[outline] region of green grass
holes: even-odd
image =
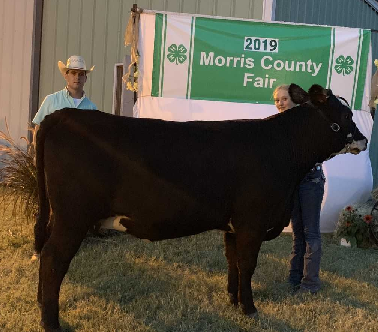
[[[259,311],[259,318],[255,320],[248,319],[238,310],[229,305],[226,291],[227,269],[224,253],[222,233],[214,231],[191,237],[154,243],[142,241],[126,235],[117,235],[103,239],[88,237],[73,261],[61,289],[60,308],[61,325],[69,332],[142,332],[197,332],[201,331],[232,332],[250,331],[301,332],[359,332],[378,331],[378,250],[340,247],[330,235],[323,236],[323,253],[321,276],[323,287],[318,295],[291,296],[286,283],[291,245],[291,236],[287,233],[263,245],[253,281],[255,303]],[[42,331],[39,327],[40,314],[36,302],[39,263],[30,261],[33,245],[32,233],[33,225],[4,214],[0,222],[0,332]]]

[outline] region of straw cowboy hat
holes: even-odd
[[[62,61],[58,61],[58,65],[59,69],[63,76],[66,74],[67,70],[68,70],[72,69],[85,71],[87,74],[93,71],[93,70],[95,66],[91,67],[90,69],[86,69],[86,64],[84,60],[81,56],[74,55],[67,59],[67,64],[65,65]]]

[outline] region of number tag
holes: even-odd
[[[244,50],[249,51],[262,52],[266,52],[277,53],[278,51],[278,39],[267,38],[253,37],[245,37],[244,44]]]

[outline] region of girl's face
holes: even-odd
[[[292,108],[297,105],[291,100],[287,90],[283,89],[278,89],[274,94],[274,99],[275,105],[279,112],[283,112],[287,110],[288,109]]]

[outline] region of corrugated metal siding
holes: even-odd
[[[90,98],[99,108],[110,112],[112,103],[113,72],[115,63],[122,62],[125,52],[123,45],[123,35],[133,1],[114,0],[110,1],[97,0],[69,0],[65,1],[51,0],[44,0],[44,7],[40,81],[40,93],[39,97],[40,103],[46,95],[62,89],[66,84],[56,65],[59,60],[65,62],[70,55],[82,55],[86,61],[88,67],[95,65],[95,71],[89,75],[85,88],[86,92]]]
[[[262,19],[262,14],[263,0],[194,0],[190,1],[178,0],[143,0],[141,1],[135,1],[139,7],[147,9],[195,14],[200,14],[216,16],[233,17],[257,19]]]
[[[263,0],[235,0],[231,1],[221,0],[198,0],[192,1],[176,0],[142,0],[138,1],[118,0],[44,0],[40,84],[39,103],[41,103],[45,96],[61,89],[65,86],[65,82],[58,69],[57,64],[59,60],[65,62],[70,55],[82,55],[88,66],[96,65],[94,72],[89,75],[85,90],[90,99],[95,102],[98,108],[111,113],[113,100],[113,93],[114,65],[122,62],[127,51],[124,47],[124,32],[129,17],[129,13],[133,3],[137,3],[140,8],[155,10],[235,17],[262,19]]]
[[[30,80],[31,64],[31,52],[33,24],[33,1],[27,0],[1,0],[0,3],[0,129],[4,131],[5,117],[6,117],[12,137],[16,139],[27,134],[29,115]]]
[[[368,1],[360,0],[309,0],[276,0],[275,21],[281,21],[302,23],[337,26],[342,26],[354,28],[360,28],[378,30],[378,13],[372,7],[368,5]],[[372,31],[372,59],[378,58],[378,32]]]

